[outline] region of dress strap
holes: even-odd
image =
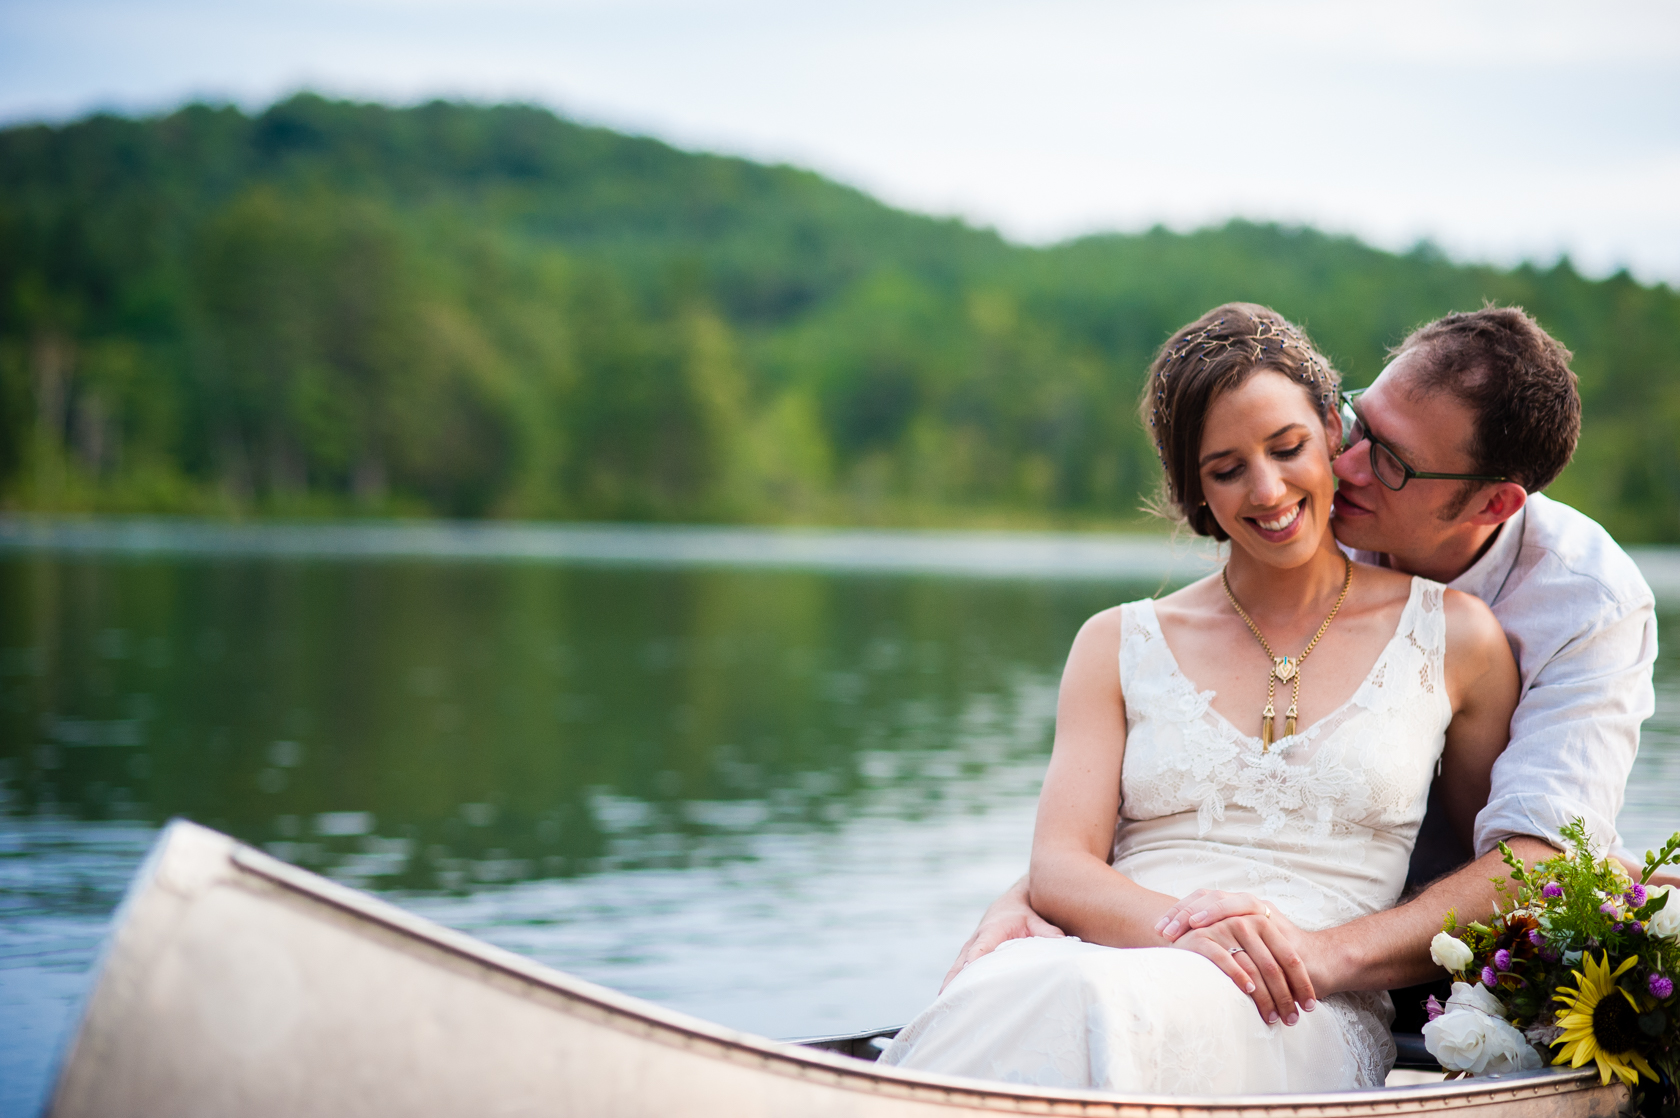
[[[1447,695],[1444,670],[1446,631],[1443,584],[1420,576],[1413,576],[1410,596],[1401,620],[1399,632],[1404,635],[1412,656],[1418,663],[1416,680],[1419,690],[1446,705],[1450,720],[1450,701]]]
[[[1121,637],[1118,660],[1122,694],[1130,693],[1143,678],[1152,664],[1160,665],[1166,647],[1152,599],[1143,599],[1121,605]]]
[[[1444,585],[1421,576],[1413,576],[1408,601],[1399,625],[1399,631],[1406,633],[1416,647],[1427,655],[1444,656],[1445,640]]]

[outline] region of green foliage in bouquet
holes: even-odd
[[[1506,1020],[1538,1048],[1555,1050],[1551,1062],[1579,1067],[1595,1063],[1605,1084],[1615,1076],[1637,1090],[1643,1080],[1658,1086],[1649,1102],[1668,1114],[1677,1102],[1675,1084],[1680,1068],[1680,1004],[1676,998],[1676,977],[1680,975],[1680,902],[1670,886],[1647,887],[1652,875],[1664,865],[1680,863],[1680,832],[1671,837],[1660,851],[1647,853],[1640,880],[1636,884],[1616,860],[1596,853],[1581,819],[1561,831],[1569,849],[1528,868],[1501,842],[1510,878],[1494,882],[1501,895],[1495,916],[1460,926],[1454,913],[1447,916],[1444,930],[1468,950],[1436,949],[1436,960],[1448,959],[1456,980],[1480,985],[1503,1005]]]

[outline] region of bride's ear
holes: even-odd
[[[1325,430],[1329,455],[1332,460],[1339,456],[1343,449],[1344,429],[1342,419],[1337,409],[1332,409],[1324,419],[1323,425]]]

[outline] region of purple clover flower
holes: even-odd
[[[1643,906],[1649,897],[1645,886],[1635,883],[1625,895],[1629,906],[1636,908]]]
[[[1433,1021],[1443,1015],[1445,1011],[1444,1007],[1434,995],[1429,995],[1426,1001],[1426,1011],[1428,1020]],[[1652,982],[1654,983],[1658,976],[1653,975]]]
[[[1527,932],[1527,937],[1531,944],[1537,948],[1544,947],[1545,943],[1543,936],[1538,929],[1532,929]]]
[[[1561,886],[1554,882],[1546,884],[1542,891],[1544,896],[1553,899],[1560,898],[1564,895],[1564,891]]]
[[[1666,999],[1674,994],[1674,983],[1670,978],[1654,972],[1648,979],[1648,989],[1651,995],[1659,999]]]
[[[1614,902],[1607,901],[1599,906],[1599,911],[1608,916],[1615,917],[1618,913],[1618,909]]]
[[[1484,985],[1489,988],[1493,988],[1497,985],[1498,977],[1494,969],[1490,966],[1484,966],[1481,972],[1481,980]]]
[[[1493,964],[1496,969],[1500,971],[1509,971],[1512,963],[1512,957],[1510,951],[1506,949],[1500,949],[1494,953]]]
[[[1625,930],[1636,934],[1643,933],[1645,929],[1644,925],[1638,920],[1628,920],[1625,925]]]

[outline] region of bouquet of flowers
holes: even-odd
[[[1577,1067],[1595,1062],[1604,1084],[1618,1077],[1637,1093],[1647,1087],[1646,1101],[1665,1114],[1677,1102],[1675,1086],[1680,1070],[1680,1002],[1675,997],[1680,961],[1680,888],[1647,885],[1653,872],[1665,864],[1680,863],[1680,832],[1657,853],[1647,853],[1640,882],[1634,882],[1615,859],[1596,856],[1581,819],[1562,830],[1570,849],[1526,869],[1505,844],[1500,844],[1511,875],[1495,883],[1501,897],[1495,917],[1459,927],[1454,913],[1431,944],[1431,958],[1454,975],[1452,994],[1445,1007],[1431,996],[1424,1033],[1427,1050],[1451,1073],[1474,1075],[1541,1067],[1543,1060]]]

